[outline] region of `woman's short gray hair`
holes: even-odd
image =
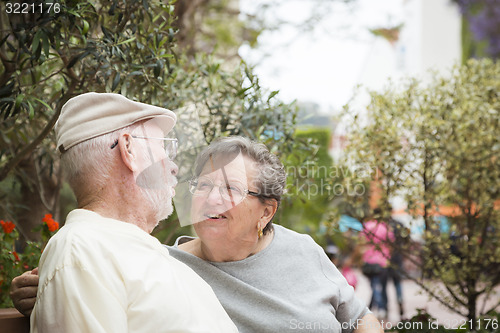
[[[200,175],[205,164],[214,156],[231,158],[240,153],[254,161],[257,165],[258,174],[254,180],[253,185],[257,187],[256,191],[259,195],[258,198],[264,203],[270,199],[276,200],[279,206],[286,184],[286,173],[283,165],[277,156],[270,152],[265,145],[240,136],[227,137],[219,138],[211,142],[209,146],[202,151],[198,157],[195,164],[195,172],[196,176]],[[265,233],[272,229],[272,223],[269,223],[263,231]]]

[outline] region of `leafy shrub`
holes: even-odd
[[[37,266],[44,246],[50,237],[56,233],[59,228],[59,223],[54,220],[51,214],[46,214],[42,219],[42,224],[38,226],[35,230],[41,233],[42,238],[42,242],[32,242],[28,241],[26,245],[22,251],[16,251],[16,243],[20,235],[14,223],[10,221],[0,221],[1,226],[0,233],[0,308],[12,307],[13,305],[9,297],[9,291],[12,279],[26,271]]]

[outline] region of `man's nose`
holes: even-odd
[[[170,167],[171,173],[174,177],[175,176],[178,174],[178,166],[172,161],[170,161]]]

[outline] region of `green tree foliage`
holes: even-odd
[[[124,2],[106,0],[96,1],[61,0],[56,8],[35,1],[35,10],[27,14],[8,12],[5,1],[0,4],[0,168],[0,211],[2,218],[14,221],[25,238],[37,238],[30,231],[45,213],[51,213],[61,221],[59,196],[63,185],[55,151],[55,140],[52,129],[64,103],[71,97],[88,91],[120,93],[130,98],[175,110],[193,102],[202,105],[208,113],[202,119],[202,126],[208,140],[220,135],[239,134],[263,140],[279,155],[308,149],[297,145],[293,139],[295,111],[292,106],[281,103],[276,97],[277,92],[267,92],[262,89],[249,67],[236,64],[234,70],[222,69],[220,60],[200,52],[188,58],[181,49],[177,52],[177,31],[176,11],[183,1],[147,1],[135,0]],[[275,137],[268,133],[281,133]]]
[[[323,245],[325,242],[325,228],[324,224],[331,200],[330,182],[333,163],[332,159],[329,154],[329,150],[331,134],[329,128],[303,128],[298,130],[296,136],[298,140],[302,140],[309,146],[314,149],[313,154],[309,152],[305,163],[301,164],[297,164],[287,165],[287,172],[288,176],[287,190],[288,194],[284,199],[278,215],[279,223],[301,232],[305,232],[314,237],[316,241]]]
[[[261,29],[256,30],[247,22],[240,17],[239,5],[239,1],[227,0],[177,0],[175,4],[175,15],[178,19],[174,23],[178,31],[176,38],[179,45],[188,56],[192,57],[199,53],[216,54],[218,58],[235,61],[239,60],[238,53],[238,49],[244,41],[255,44]]]
[[[29,203],[29,207],[10,206],[8,201],[3,203],[7,218],[14,220],[25,237],[33,237],[30,231],[46,212],[53,212],[57,216],[61,179],[56,161],[53,135],[51,131],[63,104],[72,96],[87,91],[118,91],[146,102],[158,102],[162,84],[169,76],[169,62],[173,55],[172,51],[174,32],[171,26],[173,8],[170,4],[151,3],[152,8],[144,8],[142,1],[132,1],[125,5],[110,1],[95,3],[83,1],[67,1],[51,7],[38,3],[32,13],[8,12],[7,3],[2,3],[1,13],[2,17],[0,59],[0,80],[2,88],[0,94],[1,138],[0,155],[0,181],[9,175],[15,178],[23,204]]]
[[[348,157],[355,165],[368,164],[377,169],[382,198],[380,204],[387,218],[392,211],[388,200],[396,195],[406,199],[409,214],[423,217],[425,228],[418,264],[424,273],[442,283],[421,279],[417,280],[432,297],[436,298],[451,309],[475,322],[478,317],[500,306],[495,289],[500,283],[500,186],[500,63],[486,59],[481,61],[469,60],[464,66],[455,66],[449,74],[443,77],[435,76],[433,80],[425,85],[413,79],[402,85],[391,84],[383,93],[371,92],[371,101],[367,109],[368,123],[362,124],[355,115],[356,111],[348,108],[347,112],[352,115],[351,132],[348,139]],[[434,218],[438,215],[443,215],[446,208],[451,224],[449,232],[441,232]],[[416,250],[403,244],[396,244],[394,250],[410,254]],[[490,301],[490,307],[482,306],[485,299]]]

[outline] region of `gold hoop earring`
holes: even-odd
[[[260,226],[258,228],[258,239],[261,239],[263,235],[263,232]]]

